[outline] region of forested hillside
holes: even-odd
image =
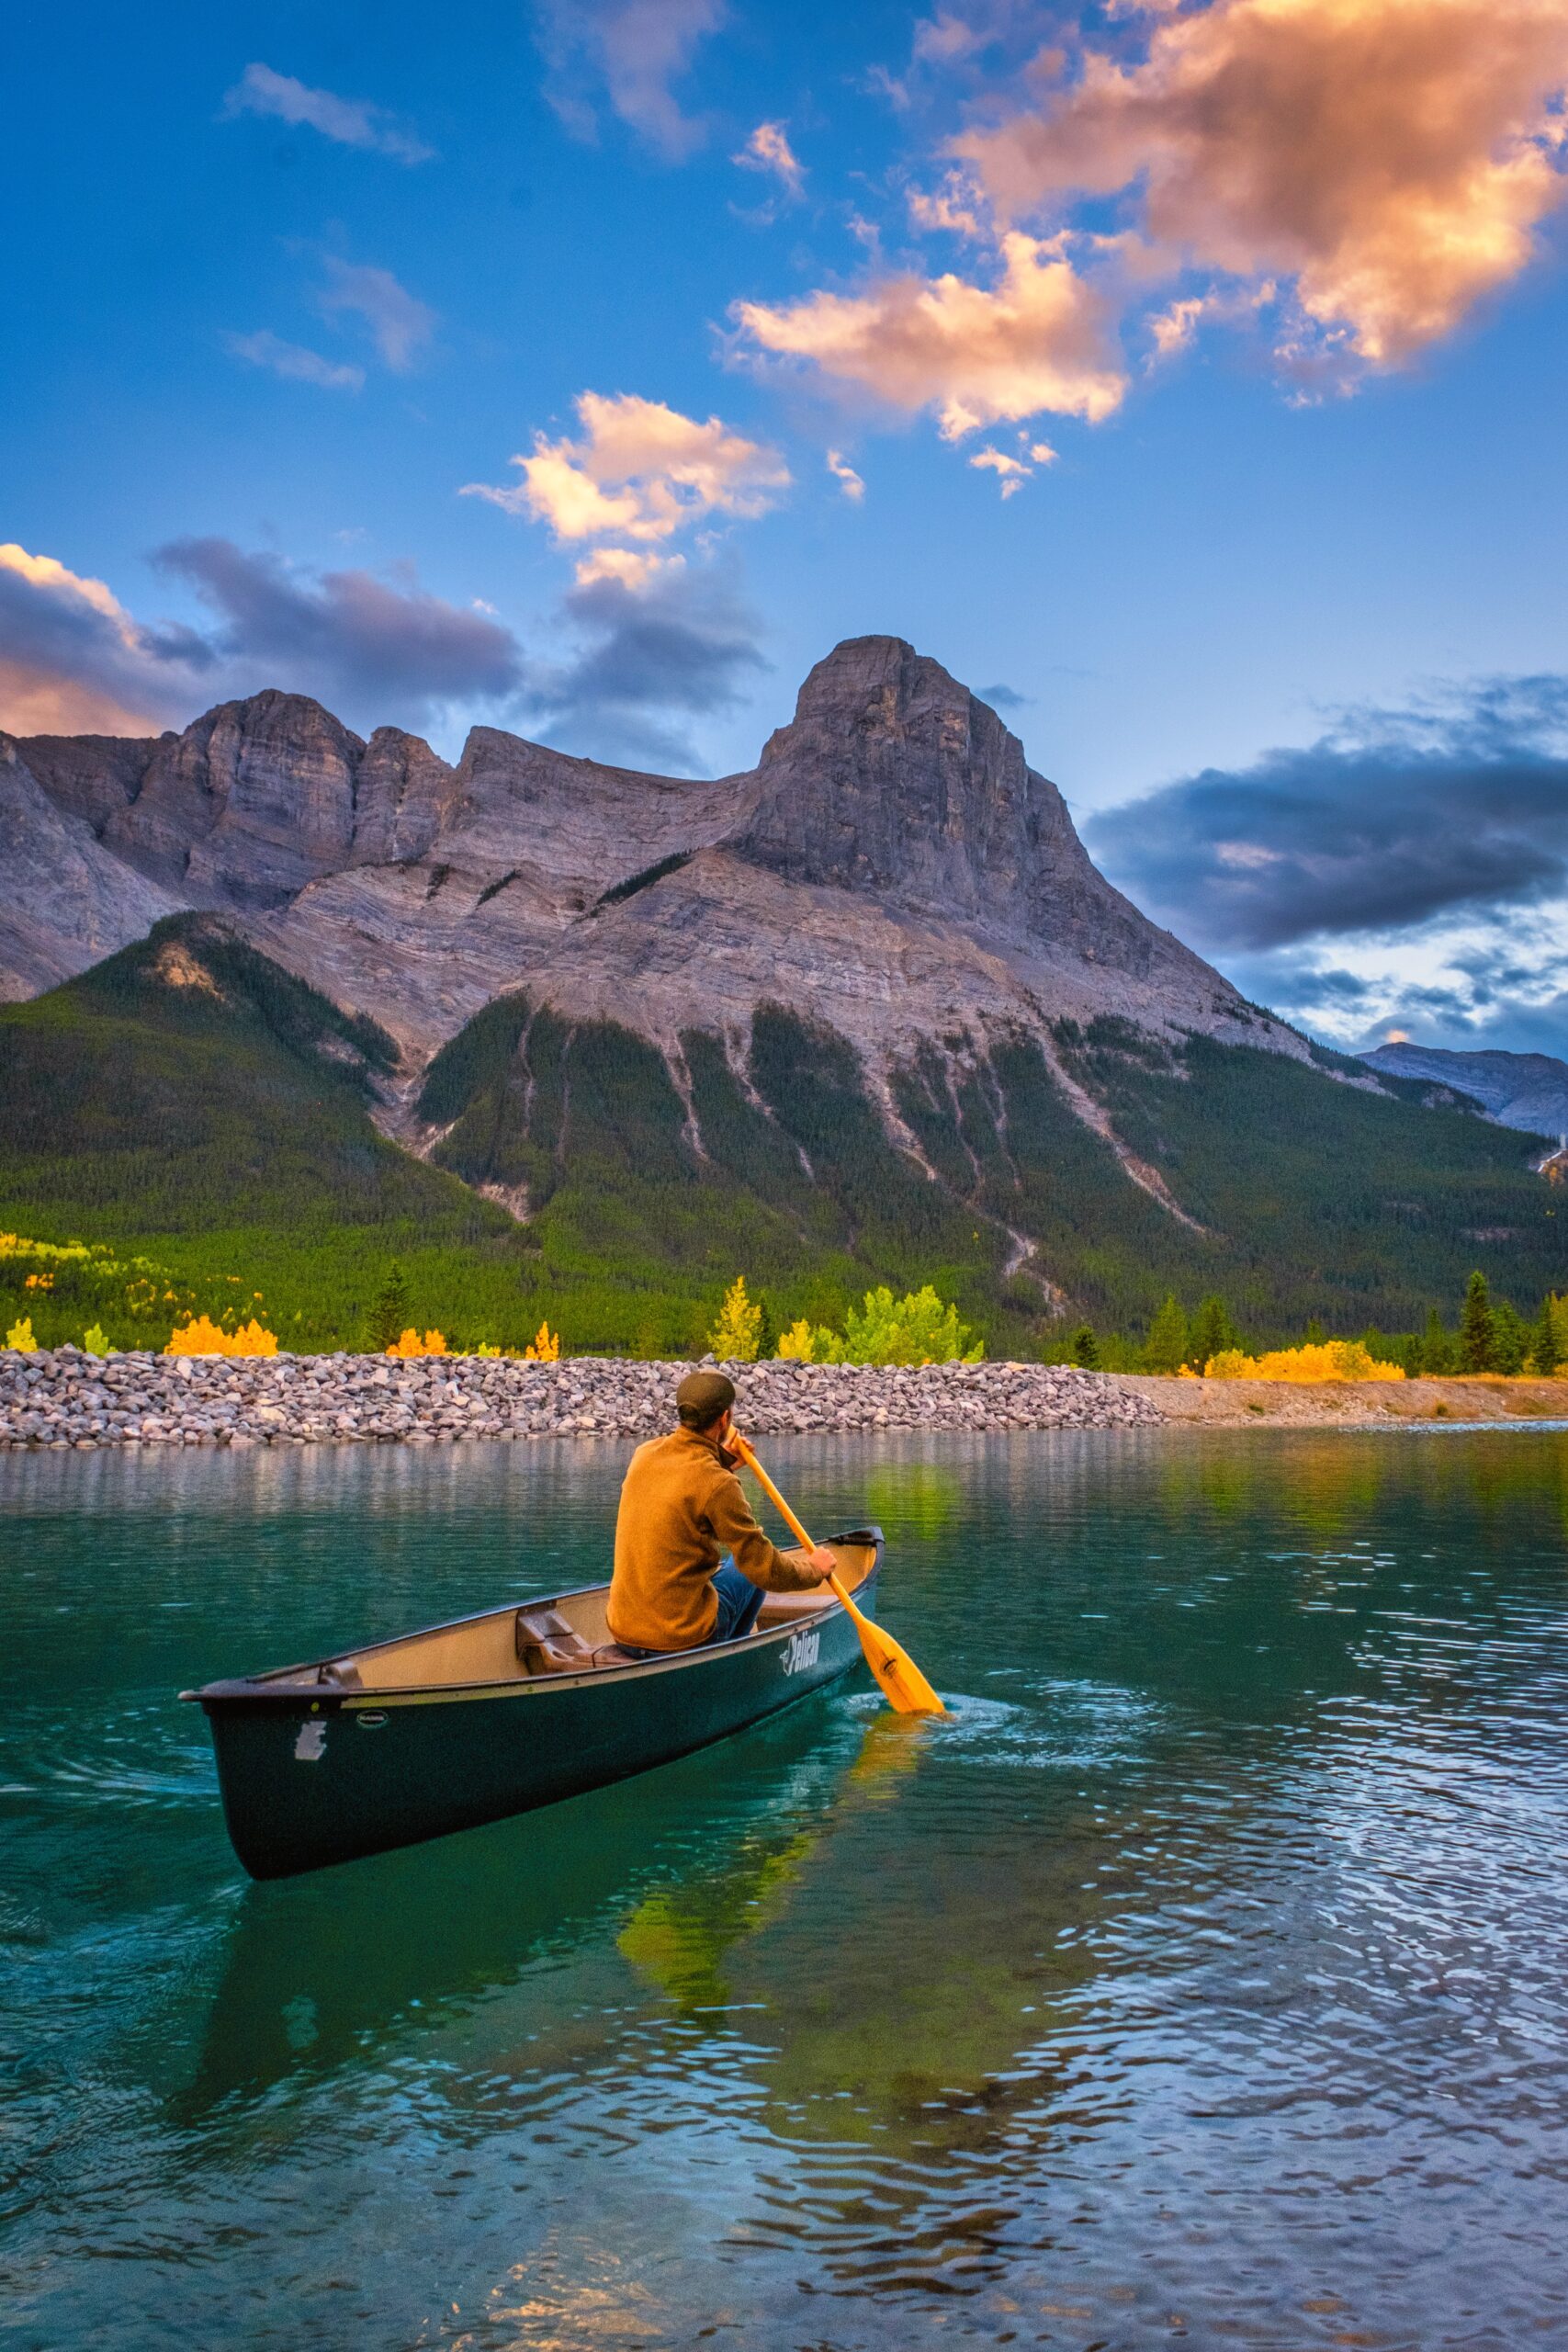
[[[727,1282],[743,1271],[779,1329],[798,1316],[831,1322],[871,1283],[935,1284],[1000,1353],[1037,1354],[1071,1317],[1125,1331],[1145,1328],[1164,1296],[1221,1292],[1252,1337],[1289,1336],[1314,1315],[1332,1330],[1412,1329],[1455,1297],[1474,1264],[1525,1311],[1562,1276],[1556,1192],[1530,1171],[1529,1140],[1455,1110],[1430,1110],[1300,1060],[1198,1037],[1173,1048],[1115,1019],[1055,1025],[1057,1069],[1035,1036],[946,1037],[893,1069],[890,1123],[850,1044],[779,1006],[759,1010],[744,1049],[704,1030],[683,1035],[679,1071],[644,1037],[609,1022],[570,1022],[524,992],[496,1000],[434,1057],[417,1101],[429,1161],[388,1143],[371,1118],[393,1056],[387,1038],[279,969],[218,920],[186,915],[44,998],[0,1010],[0,1227],[60,1240],[111,1241],[170,1269],[172,1295],[217,1282],[260,1293],[284,1344],[353,1344],[390,1260],[405,1262],[412,1315],[460,1340],[522,1340],[546,1314],[571,1346],[673,1353],[699,1345]],[[69,1335],[69,1283],[34,1304],[39,1337]],[[1095,1133],[1056,1071],[1102,1108],[1111,1134]]]

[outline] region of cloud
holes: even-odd
[[[607,396],[585,391],[574,404],[583,430],[580,438],[536,436],[533,454],[511,458],[524,478],[513,486],[465,485],[462,494],[479,496],[507,511],[547,523],[559,542],[609,537],[655,543],[715,513],[752,518],[763,513],[791,479],[779,453],[734,432],[715,416],[701,424],[661,403],[628,394]]]
[[[730,158],[739,167],[774,175],[788,198],[798,198],[804,194],[804,171],[790,144],[782,122],[762,122],[752,130],[743,148]]]
[[[615,582],[634,592],[645,589],[659,578],[683,568],[685,559],[680,554],[660,555],[650,550],[637,550],[615,547],[598,548],[578,561],[574,568],[574,578],[579,588],[590,588],[602,582]]]
[[[347,312],[364,319],[386,365],[395,373],[409,373],[429,341],[435,324],[435,314],[404,288],[392,273],[380,267],[351,265],[333,255],[324,256],[328,284],[318,299],[319,307],[328,318]]]
[[[239,83],[226,94],[223,111],[229,118],[245,113],[278,119],[289,124],[309,126],[337,143],[378,153],[410,165],[431,160],[435,153],[389,112],[368,102],[345,99],[325,90],[314,89],[260,62],[248,64]]]
[[[1020,454],[1010,454],[992,446],[987,446],[970,457],[967,462],[973,468],[991,470],[998,476],[1001,498],[1005,501],[1014,495],[1038,466],[1047,466],[1056,461],[1057,453],[1046,443],[1029,441],[1027,435],[1020,435]]]
[[[976,690],[976,698],[998,711],[1025,707],[1032,699],[1005,684],[998,683]]]
[[[863,478],[837,449],[828,448],[825,460],[828,471],[840,484],[846,498],[857,503],[863,500],[865,485]]]
[[[220,624],[207,639],[210,656],[231,682],[230,693],[275,684],[317,695],[351,723],[426,726],[434,714],[457,702],[503,703],[525,684],[520,648],[511,632],[497,621],[405,583],[396,584],[361,569],[310,575],[269,554],[248,553],[223,537],[179,539],[158,550],[161,568],[188,584]]]
[[[906,191],[906,200],[912,225],[922,232],[953,233],[977,243],[991,235],[984,198],[968,175],[953,171],[947,174],[937,190],[926,192],[912,187]]]
[[[579,82],[583,67],[603,82],[613,111],[666,159],[679,162],[704,142],[706,126],[682,113],[670,85],[688,70],[698,43],[721,27],[727,13],[724,0],[538,0],[538,37],[552,74],[545,96],[572,135],[592,140],[597,130],[592,110],[580,94]]]
[[[192,589],[215,617],[209,628],[140,623],[104,583],[12,544],[0,549],[0,722],[15,732],[151,733],[186,722],[207,707],[273,685],[315,695],[354,726],[397,722],[421,728],[444,709],[465,704],[505,705],[526,683],[521,649],[506,628],[471,609],[446,603],[406,581],[389,581],[360,570],[311,574],[270,555],[246,553],[224,538],[178,540],[159,552],[160,566]]]
[[[170,671],[169,648],[141,629],[101,580],[77,574],[54,558],[32,554],[16,543],[0,544],[0,723],[14,733],[93,732],[151,735],[181,707],[181,681]]]
[[[953,440],[987,424],[1021,420],[1044,411],[1101,420],[1118,407],[1126,381],[1110,341],[1108,304],[1052,243],[1012,231],[1001,240],[1002,274],[997,285],[985,287],[947,273],[932,280],[910,275],[883,277],[854,296],[822,290],[780,307],[743,301],[735,307],[739,331],[762,351],[803,362],[831,381],[862,389],[897,410],[936,410],[943,437]]]
[[[652,764],[666,773],[701,773],[701,763],[688,741],[670,724],[671,713],[689,718],[716,715],[738,706],[751,677],[768,666],[756,642],[757,625],[727,576],[664,574],[645,587],[603,577],[573,591],[565,601],[566,618],[582,640],[577,653],[552,672],[536,673],[527,702],[545,721],[547,740],[583,755],[626,764]]]
[[[1140,231],[1174,271],[1188,263],[1241,277],[1290,279],[1306,327],[1344,342],[1362,363],[1394,367],[1454,329],[1483,298],[1511,282],[1533,257],[1536,228],[1567,194],[1562,94],[1568,78],[1568,17],[1560,0],[1214,0],[1206,7],[1160,15],[1132,61],[1091,48],[1076,62],[1075,75],[994,128],[969,130],[952,145],[979,174],[998,211],[1013,220],[1056,214],[1067,199],[1124,196]]]
[[[1307,749],[1274,751],[1244,772],[1208,771],[1094,817],[1085,835],[1119,884],[1189,937],[1221,950],[1267,950],[1325,936],[1411,932],[1438,920],[1528,908],[1568,891],[1568,677],[1503,680],[1404,711],[1351,713],[1335,732]]]
[[[324,389],[358,391],[365,384],[365,370],[356,365],[334,363],[309,348],[288,342],[265,329],[250,334],[226,334],[221,337],[225,347],[232,356],[287,379],[306,382]]]

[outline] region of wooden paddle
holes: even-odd
[[[901,1646],[883,1629],[859,1609],[837,1574],[826,1578],[834,1595],[854,1623],[869,1668],[893,1708],[904,1713],[942,1713],[947,1712],[941,1698]],[[802,1547],[809,1554],[818,1547],[761,1464],[749,1441],[731,1426],[726,1440],[756,1477]]]

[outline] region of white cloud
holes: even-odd
[[[386,110],[366,101],[345,99],[329,91],[312,88],[260,62],[252,62],[224,98],[224,113],[231,117],[243,113],[276,118],[289,124],[309,126],[336,143],[379,153],[409,165],[430,160],[435,153]]]
[[[539,39],[552,71],[545,96],[572,135],[592,139],[595,129],[592,108],[581,97],[576,80],[583,65],[602,82],[614,112],[670,160],[682,160],[704,141],[705,125],[682,113],[671,85],[687,72],[699,41],[718,29],[726,17],[725,0],[537,0]]]
[[[995,285],[979,285],[949,273],[930,280],[908,275],[876,279],[858,295],[819,291],[777,308],[746,301],[735,306],[740,331],[765,352],[803,361],[830,380],[859,386],[897,409],[935,409],[944,438],[955,439],[988,423],[1019,421],[1046,411],[1101,421],[1120,404],[1126,380],[1111,342],[1108,303],[1061,253],[1059,240],[1044,243],[1015,230],[1001,239],[1002,275]]]
[[[523,479],[513,486],[464,485],[464,492],[547,524],[560,542],[604,537],[655,543],[715,513],[750,517],[762,514],[790,481],[779,453],[734,432],[715,416],[702,423],[657,401],[627,394],[609,396],[585,391],[575,403],[583,431],[578,438],[536,436],[533,452],[512,458]]]
[[[379,267],[352,265],[331,255],[324,257],[329,284],[318,299],[321,311],[330,318],[346,312],[361,317],[368,327],[385,364],[397,374],[410,372],[434,333],[436,315],[405,288],[391,272]]]
[[[265,329],[251,334],[225,334],[222,338],[225,348],[236,357],[288,379],[309,383],[325,389],[357,391],[363,388],[366,371],[358,366],[333,362],[310,349],[284,340]]]

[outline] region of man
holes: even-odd
[[[617,1520],[614,1570],[607,1607],[608,1630],[618,1645],[640,1657],[664,1655],[740,1638],[752,1629],[767,1591],[800,1591],[818,1585],[836,1564],[824,1545],[808,1555],[777,1550],[758,1525],[735,1474],[736,1457],[724,1449],[737,1391],[728,1377],[715,1371],[697,1371],[683,1377],[676,1391],[678,1430],[637,1447],[624,1480]]]

